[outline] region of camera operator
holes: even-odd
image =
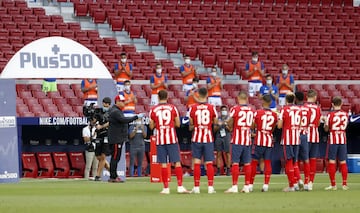
[[[97,121],[95,117],[90,117],[89,120],[89,124],[85,127],[82,130],[82,135],[84,142],[86,145],[85,155],[86,163],[84,174],[84,179],[89,179],[90,175],[90,170],[92,167],[92,175],[94,176],[96,173],[98,166],[98,161],[95,156],[95,144],[94,142],[96,138],[96,128],[95,126]]]
[[[110,153],[108,141],[108,134],[109,120],[108,122],[109,115],[108,111],[111,104],[111,100],[109,97],[105,97],[102,101],[102,108],[96,109],[95,112],[95,116],[97,117],[96,134],[97,132],[96,144],[95,155],[99,162],[96,175],[95,177],[95,181],[100,181],[101,179],[101,173],[105,167],[110,172],[110,168],[109,164],[106,159],[106,156],[110,155]]]

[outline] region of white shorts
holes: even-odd
[[[183,86],[182,90],[186,92],[192,89],[193,89],[193,85],[191,84],[183,84]]]
[[[158,94],[152,94],[151,97],[151,101],[150,105],[152,105],[153,106],[158,104],[159,102],[158,98]]]
[[[286,97],[279,97],[278,100],[279,106],[281,106],[281,107],[285,105],[286,103]]]
[[[84,106],[90,106],[93,102],[95,107],[96,106],[99,104],[97,104],[97,100],[85,100],[84,102]]]
[[[216,106],[220,106],[222,105],[222,101],[221,97],[208,97],[208,103],[213,105]]]
[[[264,85],[260,82],[249,82],[248,85],[248,89],[249,95],[250,97],[254,97],[255,96],[257,92],[259,92],[262,85]]]
[[[124,90],[124,84],[117,83],[116,86],[118,92],[120,92]]]

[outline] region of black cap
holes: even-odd
[[[111,104],[111,98],[109,97],[105,97],[102,102],[105,103]]]

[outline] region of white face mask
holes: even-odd
[[[258,62],[258,58],[257,57],[253,57],[252,60],[253,62],[257,63]]]
[[[216,72],[211,72],[211,76],[215,77],[217,74]]]
[[[288,73],[288,70],[282,70],[282,73],[285,77]]]
[[[161,68],[157,68],[159,69],[156,69],[156,72],[159,76],[162,72],[162,69]]]
[[[188,64],[190,64],[190,59],[185,59],[185,63]]]
[[[272,84],[272,80],[266,80],[266,82],[269,86],[270,85]]]
[[[227,111],[221,111],[221,115],[224,116],[228,115],[227,114]]]
[[[126,62],[127,59],[121,59],[122,64],[123,63],[127,63]]]
[[[126,85],[128,86],[124,86],[124,89],[129,92],[130,90],[130,85]]]

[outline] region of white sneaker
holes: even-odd
[[[343,185],[342,188],[342,189],[346,191],[350,189],[349,188],[347,185]]]
[[[184,187],[182,186],[178,186],[177,189],[177,193],[183,194],[187,194],[191,192],[189,191]]]
[[[309,191],[309,185],[308,184],[304,184],[304,189],[305,191]]]
[[[303,189],[304,188],[304,184],[303,180],[300,179],[298,182],[299,189]]]
[[[169,188],[165,188],[159,193],[162,194],[170,194],[170,192]]]
[[[190,193],[196,194],[200,194],[200,188],[198,187],[193,187],[192,191]]]
[[[287,187],[283,189],[283,192],[295,192],[295,191],[294,187]]]
[[[261,191],[263,192],[267,192],[269,187],[268,184],[264,184]]]
[[[250,191],[249,190],[249,186],[248,185],[244,185],[242,190],[240,191],[243,193],[249,193]]]
[[[300,189],[298,184],[294,184],[294,189],[295,191],[299,191]]]
[[[313,189],[313,182],[310,181],[308,184],[308,191],[312,191]]]
[[[249,184],[248,187],[250,192],[253,192],[253,184]]]
[[[324,189],[327,191],[336,191],[337,189],[337,187],[335,186],[329,186]]]
[[[224,192],[225,193],[238,193],[238,186],[237,185],[233,185],[233,186],[229,188],[229,189]]]
[[[208,189],[208,194],[215,194],[216,192],[213,186],[209,186]]]

